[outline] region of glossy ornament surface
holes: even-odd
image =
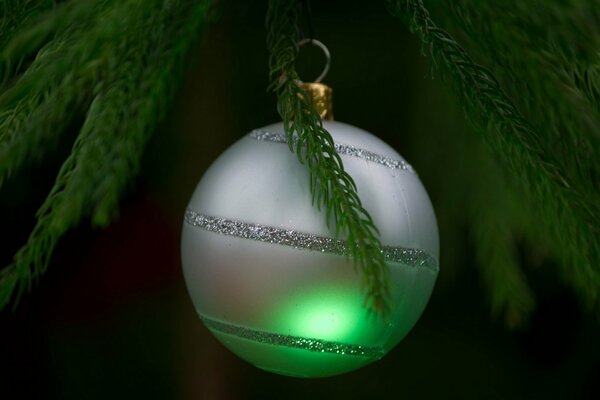
[[[355,181],[360,199],[378,227],[385,257],[390,270],[390,288],[393,311],[386,323],[369,315],[363,306],[365,294],[360,290],[361,275],[354,270],[352,260],[345,256],[345,242],[335,237],[333,229],[327,227],[325,213],[312,206],[308,171],[288,148],[281,123],[255,130],[234,144],[221,155],[206,172],[196,188],[186,211],[182,235],[182,256],[184,277],[195,308],[206,326],[231,351],[260,368],[285,375],[304,377],[330,376],[350,371],[381,358],[408,333],[422,313],[428,301],[437,276],[439,250],[437,226],[431,202],[417,175],[395,150],[368,132],[340,122],[324,121],[324,127],[331,133],[346,170]]]

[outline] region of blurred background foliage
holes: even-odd
[[[59,241],[46,274],[29,296],[23,297],[15,313],[5,310],[0,315],[0,380],[4,392],[46,398],[204,398],[208,399],[395,398],[596,398],[600,393],[600,350],[596,342],[600,332],[594,307],[595,286],[580,285],[571,275],[580,270],[562,250],[538,205],[532,201],[518,176],[465,119],[462,104],[448,89],[452,78],[432,71],[427,51],[399,20],[390,16],[382,2],[348,1],[312,2],[316,37],[326,43],[332,53],[332,68],[325,82],[334,88],[335,119],[369,130],[393,146],[416,168],[433,201],[441,234],[441,272],[430,304],[414,330],[383,360],[359,371],[331,379],[299,380],[261,372],[230,354],[202,326],[185,291],[180,270],[178,243],[183,212],[197,180],[222,151],[250,130],[278,120],[274,96],[268,92],[268,61],[264,29],[265,3],[230,0],[219,3],[219,16],[193,54],[182,88],[146,147],[139,175],[121,204],[119,216],[109,228],[94,229],[83,223]],[[427,1],[432,19],[461,43],[475,61],[490,69],[521,113],[546,135],[547,151],[569,168],[571,176],[586,177],[597,186],[596,161],[588,158],[598,146],[596,74],[599,12],[591,1],[529,2]],[[7,266],[36,223],[33,217],[51,188],[83,122],[70,107],[63,112],[65,132],[41,161],[26,164],[0,187],[1,263]],[[319,73],[322,61],[319,52],[303,47],[298,64],[299,75],[307,80]],[[597,226],[592,224],[582,238],[597,234]],[[590,254],[582,251],[579,257],[591,261]],[[579,234],[565,228],[566,235]]]

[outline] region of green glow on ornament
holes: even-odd
[[[425,302],[429,293],[422,286],[433,282],[435,276],[429,269],[416,270],[410,267],[393,266],[390,271],[398,294],[394,299],[396,309],[392,317],[385,321],[375,315],[369,314],[364,305],[364,299],[358,283],[354,280],[328,277],[317,283],[299,279],[292,290],[271,291],[272,297],[248,323],[241,318],[224,318],[212,319],[208,316],[200,315],[205,324],[225,346],[236,354],[262,369],[284,375],[299,377],[322,377],[340,374],[359,368],[379,359],[403,337],[423,308],[423,303],[407,302],[407,299],[423,298]],[[414,282],[424,282],[420,286]]]
[[[263,369],[285,375],[301,377],[331,376],[358,368],[380,358],[385,352],[381,345],[388,328],[380,319],[370,317],[363,306],[363,298],[360,289],[353,285],[344,288],[320,286],[316,289],[309,288],[285,298],[284,304],[277,305],[261,324],[263,329],[232,325],[208,320],[204,317],[204,322],[225,345],[237,354]]]
[[[349,343],[354,343],[362,326],[366,320],[366,313],[362,305],[361,293],[352,293],[329,290],[320,290],[316,291],[310,291],[299,296],[282,308],[279,324],[291,335],[322,340]]]
[[[348,330],[347,319],[343,318],[335,313],[326,308],[319,310],[315,310],[309,313],[306,317],[306,325],[308,326],[311,336],[321,337],[325,338],[342,334]]]

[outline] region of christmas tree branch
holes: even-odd
[[[0,94],[0,109],[6,116],[0,126],[0,186],[3,181],[28,163],[40,158],[57,144],[63,131],[75,117],[84,113],[91,101],[93,85],[109,67],[109,62],[115,62],[118,56],[113,49],[105,45],[112,35],[119,35],[125,31],[125,26],[116,24],[104,25],[107,20],[118,18],[122,8],[108,6],[107,0],[84,0],[75,4],[67,3],[52,10],[51,15],[35,18],[14,36],[2,52],[2,64],[6,73],[15,73],[12,84]],[[33,52],[37,56],[23,73],[11,69],[11,65],[19,64]],[[38,42],[54,37],[40,48]],[[129,21],[135,27],[135,20]],[[72,68],[73,63],[79,67]]]
[[[33,18],[54,6],[56,1],[52,0],[33,0],[11,1],[10,0],[0,2],[0,48],[4,48],[7,42],[17,30],[21,27],[23,23],[31,18]]]
[[[34,81],[36,90],[22,95],[12,112],[18,114],[17,106],[34,97],[43,99],[32,101],[31,115],[38,113],[45,118],[36,118],[30,123],[32,132],[42,132],[51,138],[59,133],[35,125],[49,118],[59,120],[65,117],[61,99],[87,99],[82,108],[85,119],[70,155],[61,168],[54,186],[37,214],[37,223],[26,245],[17,252],[12,264],[0,271],[0,309],[30,289],[31,283],[45,271],[51,254],[61,236],[87,216],[91,216],[93,224],[106,225],[115,214],[119,200],[129,181],[138,171],[143,147],[172,101],[184,71],[186,57],[207,22],[210,1],[192,0],[169,1],[153,0],[142,2],[135,0],[105,2],[100,0],[95,5],[104,11],[90,15],[91,19],[78,22],[88,29],[78,30],[76,21],[68,25],[65,35],[57,34],[43,48],[60,47],[70,63],[65,63],[55,56],[31,70],[52,71],[44,84]],[[21,140],[11,141],[13,148],[9,155],[22,150],[28,156],[17,159],[0,157],[0,167],[5,171],[12,170],[20,161],[36,154],[35,146],[39,146],[38,133]],[[28,80],[29,68],[17,80],[15,85]],[[45,17],[52,20],[54,9]],[[34,146],[34,150],[28,150],[27,146]]]
[[[325,207],[328,223],[332,218],[335,224],[336,234],[345,236],[356,268],[360,270],[366,295],[366,304],[369,310],[385,315],[389,310],[388,276],[389,272],[384,261],[377,230],[369,214],[362,206],[353,179],[344,171],[341,158],[335,151],[332,136],[323,128],[321,119],[310,103],[307,95],[299,85],[299,78],[295,68],[299,40],[298,19],[302,9],[300,1],[278,0],[270,0],[267,15],[267,43],[270,53],[270,70],[271,88],[277,95],[277,108],[282,119],[291,150],[296,152],[299,161],[307,166],[310,174],[310,184],[314,204],[320,208]],[[295,146],[293,138],[298,138]]]
[[[468,119],[476,131],[486,138],[499,159],[520,183],[519,187],[534,210],[535,219],[527,227],[528,233],[549,245],[550,250],[556,252],[560,262],[572,282],[588,303],[598,307],[600,283],[600,237],[597,223],[600,219],[600,205],[598,189],[598,155],[597,124],[585,120],[589,115],[577,106],[560,104],[557,98],[569,98],[563,94],[566,75],[550,64],[566,65],[538,45],[526,41],[537,32],[520,32],[511,37],[509,29],[494,30],[488,23],[470,31],[467,35],[477,42],[485,41],[479,46],[488,52],[488,59],[500,72],[537,64],[537,71],[551,70],[550,76],[530,74],[515,75],[509,72],[505,76],[515,89],[513,94],[519,101],[519,109],[513,103],[491,72],[472,61],[463,48],[446,32],[438,28],[420,0],[387,1],[390,11],[401,18],[411,31],[418,36],[431,56],[434,68],[450,81],[463,106]],[[490,12],[485,19],[475,8],[471,13],[464,12],[471,7],[462,7],[459,22],[467,31],[478,21],[501,20],[505,14],[501,11]],[[517,11],[518,15],[541,16],[537,7],[534,12]],[[500,277],[502,263],[495,263],[493,276]],[[544,92],[552,81],[558,83],[554,92]],[[517,10],[527,6],[522,2],[513,2]],[[489,3],[472,1],[484,7],[494,7]],[[552,107],[544,95],[560,105]],[[528,96],[521,96],[525,87]],[[558,54],[567,59],[568,53]],[[583,96],[578,96],[575,100],[580,102]],[[526,117],[518,110],[526,110]],[[533,26],[523,23],[518,26]]]
[[[569,181],[587,197],[581,197],[580,207],[588,208],[591,216],[568,209],[556,215],[547,207],[531,207],[525,232],[531,241],[545,237],[546,245],[558,260],[563,274],[576,290],[584,302],[600,311],[600,272],[598,266],[600,261],[598,219],[600,163],[600,111],[595,93],[598,87],[595,71],[599,61],[597,49],[600,44],[600,31],[596,22],[600,16],[596,2],[586,0],[574,2],[520,2],[512,0],[493,5],[474,1],[461,0],[453,3],[443,14],[449,16],[449,24],[464,36],[463,42],[473,54],[493,67],[494,72],[522,112],[536,127],[535,133],[544,149],[563,169]],[[480,21],[494,18],[493,30]],[[555,200],[550,198],[545,201],[551,203]],[[524,89],[528,96],[522,96]]]

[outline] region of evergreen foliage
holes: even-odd
[[[52,189],[37,214],[37,222],[27,242],[16,254],[12,264],[0,271],[0,308],[30,289],[31,283],[43,273],[56,243],[65,232],[89,215],[93,224],[102,226],[108,224],[117,211],[118,201],[131,177],[138,172],[143,147],[172,102],[184,70],[186,56],[207,23],[210,2],[202,0],[83,0],[64,2],[56,6],[45,1],[24,2],[25,6],[12,8],[5,3],[5,24],[21,28],[3,32],[5,44],[0,59],[5,83],[0,99],[0,182],[26,164],[42,156],[46,150],[57,143],[60,135],[74,118],[85,117],[71,153],[62,166]]]
[[[270,0],[267,16],[267,42],[270,52],[270,72],[271,88],[277,95],[277,109],[283,121],[291,152],[295,152],[300,162],[307,165],[310,175],[310,185],[314,205],[325,208],[328,223],[333,222],[337,235],[345,236],[355,267],[361,271],[366,298],[365,302],[369,310],[385,316],[389,309],[388,276],[389,272],[384,261],[381,244],[377,236],[378,232],[368,212],[362,207],[353,179],[344,171],[342,160],[335,150],[332,137],[324,128],[319,114],[311,105],[308,96],[300,86],[295,64],[300,39],[298,18],[302,11],[301,1],[277,0]]]
[[[421,0],[388,1],[389,10],[398,16],[419,37],[432,60],[432,68],[452,85],[474,130],[481,134],[493,150],[495,157],[508,173],[510,194],[519,200],[519,207],[504,206],[495,199],[492,203],[470,204],[474,217],[471,223],[478,259],[485,280],[491,292],[494,308],[527,315],[533,306],[533,299],[517,261],[515,238],[520,235],[543,249],[557,260],[565,276],[588,305],[600,311],[600,305],[600,237],[597,226],[600,219],[598,111],[596,82],[597,46],[600,35],[597,27],[598,13],[589,1],[556,2],[487,2],[462,0],[434,6],[447,24],[455,30],[477,60],[478,64],[451,35],[438,27]],[[492,66],[491,71],[480,64]],[[590,38],[583,44],[581,38]]]
[[[451,85],[474,131],[487,143],[491,158],[476,150],[469,157],[487,174],[462,198],[468,214],[474,252],[482,278],[490,292],[493,312],[504,314],[511,326],[524,320],[536,304],[520,264],[519,240],[533,246],[559,265],[562,275],[591,308],[600,312],[600,52],[600,10],[593,0],[547,1],[543,0],[494,2],[477,0],[431,2],[429,11],[421,0],[386,0],[389,11],[400,18],[423,44],[423,52],[430,57],[432,71]],[[60,143],[61,136],[75,121],[84,120],[71,152],[59,172],[54,186],[37,213],[37,223],[25,245],[17,252],[12,263],[0,271],[0,309],[23,294],[44,271],[58,239],[86,217],[97,226],[106,226],[117,213],[119,200],[131,178],[137,173],[144,144],[172,102],[184,68],[186,55],[207,24],[211,0],[0,0],[0,185],[24,167],[35,162]],[[375,225],[360,203],[354,184],[345,171],[331,139],[300,86],[294,64],[298,50],[301,1],[270,0],[267,22],[271,88],[277,95],[277,106],[289,138],[290,147],[310,172],[314,204],[326,209],[328,221],[348,240],[357,269],[362,273],[368,308],[384,313],[388,308],[387,276]],[[447,184],[445,195],[456,195],[453,185]]]

